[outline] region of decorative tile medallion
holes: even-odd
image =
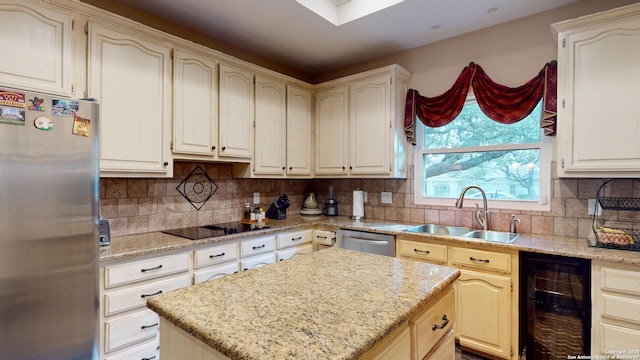
[[[190,202],[192,206],[198,210],[200,210],[216,191],[218,187],[215,183],[199,165],[176,187],[176,188],[181,195]]]

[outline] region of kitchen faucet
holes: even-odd
[[[464,188],[456,202],[455,206],[461,209],[463,205],[463,201],[465,193],[470,189],[477,189],[482,196],[483,200],[483,210],[480,209],[478,203],[476,203],[476,213],[475,218],[477,223],[482,226],[484,231],[488,231],[488,219],[487,200],[485,192],[479,186],[471,185]]]

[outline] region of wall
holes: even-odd
[[[340,180],[266,180],[232,179],[230,164],[201,164],[220,188],[201,211],[197,211],[174,189],[196,164],[181,162],[176,164],[174,179],[101,179],[101,216],[110,219],[114,235],[124,235],[201,224],[239,220],[244,202],[252,199],[253,192],[260,192],[264,206],[282,193],[288,193],[293,202],[288,214],[296,214],[308,192],[315,191],[321,205],[325,201],[328,186],[333,185],[336,189],[340,215],[349,215],[351,210],[351,191],[359,187],[368,192],[368,202],[365,206],[365,216],[370,219],[382,219],[403,222],[451,224],[473,226],[473,213],[452,207],[437,207],[421,206],[412,204],[413,179],[399,180],[352,179]],[[507,85],[519,85],[536,75],[545,63],[556,58],[556,46],[550,28],[551,23],[636,2],[627,0],[583,0],[575,4],[397,54],[324,75],[316,80],[323,81],[397,62],[413,72],[411,86],[427,96],[437,95],[449,88],[463,67],[471,61],[480,64],[495,81]],[[528,233],[586,237],[592,234],[591,221],[587,213],[587,198],[594,198],[601,179],[559,179],[553,174],[551,212],[515,212],[521,220],[518,231]],[[507,230],[510,211],[492,211],[490,218],[490,229]],[[394,204],[384,205],[379,203],[381,191],[392,191]],[[622,190],[630,189],[632,185],[628,183]],[[87,2],[100,3],[100,0],[92,0]],[[616,220],[617,213],[610,220]]]
[[[438,223],[477,227],[473,219],[474,211],[455,209],[453,199],[451,206],[426,206],[413,204],[413,179],[334,179],[294,180],[232,179],[232,165],[199,163],[219,188],[199,212],[179,194],[176,188],[198,163],[176,162],[173,179],[142,179],[102,178],[100,182],[101,216],[110,220],[113,235],[116,236],[175,228],[241,220],[243,204],[247,201],[252,202],[254,192],[261,192],[261,206],[265,208],[282,193],[288,193],[292,203],[287,215],[297,215],[308,192],[315,192],[320,208],[327,199],[328,186],[334,186],[340,215],[347,216],[351,213],[352,190],[360,188],[368,192],[368,201],[365,205],[365,215],[367,219],[374,219],[416,223]],[[554,170],[552,178],[551,212],[497,210],[490,209],[490,229],[507,231],[510,213],[515,213],[521,222],[518,226],[518,232],[546,235],[592,237],[591,220],[587,213],[588,198],[595,198],[597,190],[604,179],[558,179]],[[384,191],[393,193],[393,204],[380,204],[380,194]],[[607,216],[609,220],[629,220],[629,215],[621,213]],[[632,181],[627,181],[617,191],[632,191]]]

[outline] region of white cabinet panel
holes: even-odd
[[[287,160],[287,174],[295,176],[310,176],[312,173],[313,155],[313,126],[312,117],[313,99],[311,91],[298,86],[287,84],[287,122],[286,126]]]
[[[558,129],[557,136],[558,176],[575,177],[638,177],[640,173],[640,144],[637,140],[640,135],[640,103],[635,86],[640,77],[640,64],[632,59],[640,58],[640,5],[634,5],[559,23],[552,26],[558,33]]]
[[[116,265],[112,265],[105,267],[105,288],[109,288],[121,285],[138,282],[163,276],[181,272],[185,272],[189,270],[189,253],[178,254],[158,257],[130,262]]]
[[[67,96],[71,95],[71,80],[72,60],[71,45],[72,17],[69,11],[51,7],[42,2],[19,0],[7,0],[0,2],[0,40],[6,53],[0,62],[0,84],[11,87]]]
[[[315,155],[315,175],[347,175],[346,167],[348,162],[347,152],[348,148],[348,89],[346,85],[316,92]]]
[[[91,21],[89,25],[89,58],[88,65],[89,83],[89,96],[98,99],[100,103],[100,164],[101,176],[123,176],[172,177],[173,162],[170,154],[171,92],[171,67],[170,50],[168,46],[150,38],[133,35],[124,29]]]
[[[105,316],[110,316],[121,312],[138,308],[142,308],[146,306],[146,299],[159,294],[191,285],[189,274],[185,274],[178,277],[146,283],[137,286],[115,291],[110,291],[105,294]]]
[[[157,314],[150,310],[146,310],[120,317],[111,318],[105,321],[105,351],[108,352],[138,341],[154,337],[158,335],[159,323],[159,318]]]
[[[239,264],[236,261],[228,263],[222,265],[214,266],[194,271],[194,282],[195,284],[233,274],[238,273],[239,269]]]
[[[254,75],[248,71],[228,64],[222,63],[219,68],[220,74],[219,79],[220,83],[219,92],[219,122],[220,156],[230,157],[245,158],[250,159],[252,156],[252,131],[254,123],[254,84],[253,86]]]
[[[212,157],[216,155],[218,150],[218,63],[202,55],[193,54],[183,50],[176,49],[174,53],[173,92],[173,153],[179,153],[201,155]]]
[[[286,86],[284,82],[257,75],[255,83],[255,94],[256,98],[255,107],[255,136],[254,171],[256,175],[284,175],[286,171],[287,134],[286,133],[287,124],[286,103]]]

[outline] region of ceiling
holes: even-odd
[[[208,36],[216,40],[310,75],[314,75],[399,52],[569,4],[580,0],[409,0],[339,26],[335,25],[293,0],[116,0],[124,4],[167,20]]]

